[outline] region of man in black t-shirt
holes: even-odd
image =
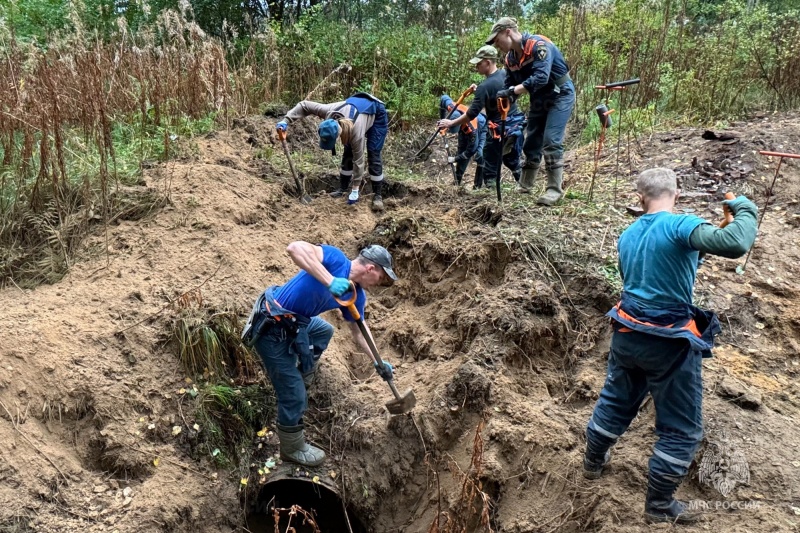
[[[501,116],[497,106],[497,92],[504,88],[505,71],[496,67],[500,58],[496,48],[487,45],[480,48],[470,62],[480,74],[487,78],[476,87],[473,101],[467,111],[455,120],[441,119],[437,126],[441,128],[450,128],[474,120],[483,109],[489,123],[486,142],[483,153],[484,159],[483,180],[488,188],[492,188],[499,177],[502,162],[513,174],[515,181],[519,181],[521,170],[520,156],[523,142],[522,131],[524,116],[513,102],[507,115],[504,134],[505,144],[500,138],[500,130]],[[476,174],[475,189],[480,188],[479,178]]]

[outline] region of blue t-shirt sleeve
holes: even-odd
[[[323,255],[322,264],[332,275],[342,277],[347,277],[347,275],[343,276],[339,273],[340,269],[349,261],[345,254],[337,248],[329,245],[321,244],[320,246],[323,250]]]
[[[691,233],[700,225],[701,225],[707,222],[701,218],[694,215],[679,215],[674,217],[672,230],[674,241],[681,246],[694,251],[694,249],[691,244],[690,239]]]
[[[362,319],[364,318],[364,311],[366,303],[366,296],[365,292],[362,288],[358,287],[357,290],[357,297],[355,305]],[[355,319],[347,308],[348,307],[340,306],[341,313],[345,321],[350,322],[355,322]]]

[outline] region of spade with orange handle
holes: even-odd
[[[294,180],[298,195],[302,204],[307,204],[311,203],[312,199],[305,191],[302,181],[298,177],[290,155],[289,149],[286,140],[286,131],[278,129],[277,132],[278,137],[281,142],[283,150],[287,158],[292,176]]]
[[[361,333],[370,349],[373,360],[377,368],[381,369],[385,367],[384,361],[381,358],[370,334],[367,330],[362,318],[355,305],[357,297],[357,292],[351,280],[351,287],[352,297],[345,300],[334,297],[337,303],[347,308],[357,324]],[[413,390],[409,389],[401,396],[394,384],[390,371],[387,375],[382,372],[378,372],[388,384],[395,398],[385,403],[385,405],[389,413],[395,415],[408,413],[416,406],[416,399]]]
[[[462,104],[464,100],[474,92],[474,88],[471,86],[461,93],[458,99],[454,104],[452,108],[449,113],[445,117],[445,119],[449,119],[456,110],[457,110],[458,106]],[[436,137],[445,128],[438,128],[428,139],[423,147],[416,153],[414,157],[416,158],[420,157],[425,150],[432,144]]]

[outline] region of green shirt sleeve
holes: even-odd
[[[757,208],[754,203],[743,197],[739,197],[729,203],[734,215],[734,221],[724,228],[720,228],[708,223],[703,224],[694,229],[690,236],[690,243],[693,248],[701,252],[734,259],[745,255],[752,246],[755,240],[757,231]]]

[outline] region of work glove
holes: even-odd
[[[514,92],[514,88],[507,88],[509,89],[504,89],[497,92],[497,98],[504,98],[508,99],[512,103],[516,102],[517,96]]]
[[[386,381],[393,379],[394,367],[387,361],[383,361],[383,365],[379,365],[376,361],[374,364],[377,374]]]
[[[452,156],[448,156],[447,159],[447,164],[451,164],[451,165],[455,163],[456,162],[456,158]]]
[[[359,193],[358,189],[356,189],[351,191],[348,197],[348,205],[352,205],[356,203],[358,201],[359,197]]]
[[[735,217],[738,211],[744,208],[754,210],[752,211],[757,212],[756,206],[749,199],[744,196],[739,196],[731,200],[725,200],[723,203],[727,205],[734,216]]]
[[[276,124],[276,130],[279,131],[286,132],[288,127],[288,124],[285,119]]]
[[[348,279],[339,277],[335,277],[332,281],[328,287],[329,290],[334,296],[339,297],[346,293],[350,290],[350,283]]]

